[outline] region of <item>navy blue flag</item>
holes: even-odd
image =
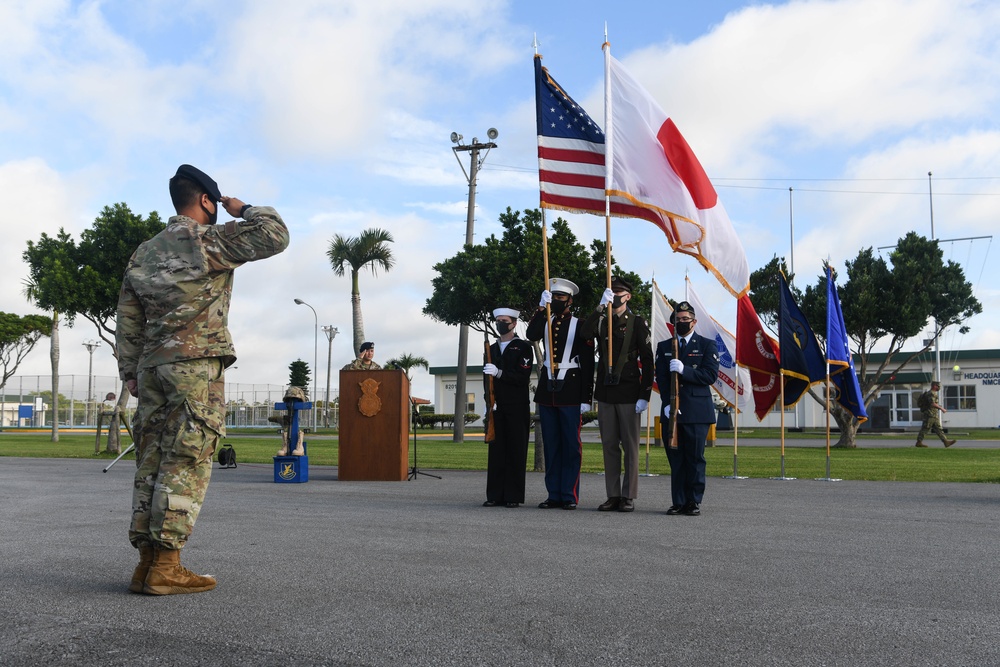
[[[830,366],[831,383],[836,389],[836,401],[862,423],[868,420],[861,391],[849,347],[845,323],[836,285],[832,276],[832,269],[828,267],[827,298],[827,362]]]
[[[599,125],[591,119],[584,109],[569,96],[541,64],[541,56],[534,56],[540,195],[541,207],[584,213],[605,214],[605,135]]]
[[[796,404],[812,384],[825,381],[826,373],[826,362],[820,347],[810,326],[791,295],[785,277],[781,273],[780,278],[781,295],[780,304],[780,336],[779,341],[781,373],[784,378],[784,405],[788,407]]]

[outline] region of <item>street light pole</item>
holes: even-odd
[[[324,326],[323,330],[328,339],[328,360],[326,382],[325,413],[325,427],[329,429],[330,425],[329,415],[330,395],[331,364],[332,348],[332,344],[333,340],[339,332],[337,328],[332,326]]]
[[[93,353],[100,345],[100,341],[90,340],[86,340],[83,344],[88,350],[90,358],[88,372],[88,385],[87,400],[86,419],[88,424],[90,424],[91,414],[91,406],[93,399]]]
[[[478,172],[490,149],[498,147],[493,141],[498,137],[496,128],[490,128],[487,133],[490,142],[481,143],[474,137],[471,144],[462,144],[462,136],[455,132],[451,133],[451,140],[455,145],[453,151],[467,179],[469,186],[465,246],[473,245],[476,187]],[[457,366],[456,389],[453,429],[453,442],[463,442],[465,427],[464,416],[467,411],[467,398],[466,394],[468,353],[468,326],[463,323],[460,327],[460,336]],[[465,168],[457,154],[460,150],[470,152],[470,171],[466,173]],[[481,150],[487,150],[480,160],[479,155]]]
[[[318,359],[318,332],[319,328],[318,321],[318,316],[315,309],[309,304],[295,297],[294,302],[298,305],[305,305],[313,311],[315,323],[314,330],[314,354],[313,377],[313,385],[312,400],[313,404],[312,415],[312,425],[314,434],[317,428],[317,412],[316,403],[317,399],[316,390],[317,367]]]

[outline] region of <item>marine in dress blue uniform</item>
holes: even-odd
[[[694,333],[695,313],[691,304],[685,301],[678,304],[674,312],[676,334],[680,351],[675,359],[673,351],[673,338],[658,343],[655,358],[656,377],[663,401],[661,423],[665,425],[663,439],[671,471],[671,486],[672,504],[666,514],[698,516],[706,485],[704,450],[709,429],[716,419],[711,387],[717,378],[719,363],[718,351],[715,341]],[[680,375],[676,407],[671,404],[671,375],[674,371]],[[676,419],[678,427],[678,445],[676,449],[669,447],[671,418]]]
[[[581,333],[582,322],[571,314],[572,297],[580,290],[572,281],[554,277],[550,282],[549,289],[542,292],[539,307],[528,324],[526,336],[529,341],[545,340],[546,358],[535,395],[541,426],[545,459],[545,481],[548,497],[538,507],[545,509],[556,508],[575,509],[579,501],[579,487],[582,452],[580,433],[582,413],[590,408],[593,395],[594,371],[594,341]],[[545,307],[548,303],[552,312],[552,350],[548,349],[547,320]],[[554,377],[549,376],[554,363]]]

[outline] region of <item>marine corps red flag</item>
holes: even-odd
[[[781,391],[779,353],[773,339],[765,333],[755,309],[747,294],[737,300],[737,332],[736,351],[737,363],[749,369],[755,404],[755,413],[759,421],[763,419],[779,399]]]

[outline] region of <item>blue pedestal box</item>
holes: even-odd
[[[274,456],[274,483],[303,483],[308,482],[308,456]]]

